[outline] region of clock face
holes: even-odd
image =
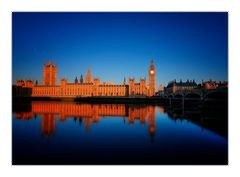
[[[150,74],[154,74],[154,70],[150,70]]]

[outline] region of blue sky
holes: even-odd
[[[175,79],[180,80],[194,79],[198,82],[209,79],[218,80],[228,80],[228,13],[118,13],[114,13],[13,13],[13,25],[12,29],[13,39],[12,57],[13,61],[13,84],[18,79],[31,79],[41,81],[42,77],[44,58],[48,61],[51,57],[53,62],[58,64],[58,84],[61,77],[67,77],[69,82],[73,82],[76,76],[79,77],[82,73],[85,79],[88,66],[91,68],[91,72],[94,77],[99,77],[101,81],[113,81],[116,83],[122,83],[124,78],[135,77],[138,81],[140,77],[148,77],[148,71],[151,59],[154,59],[156,71],[156,83],[165,85],[170,81]]]

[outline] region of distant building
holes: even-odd
[[[164,94],[164,87],[165,86],[162,85],[158,86],[157,95],[159,96],[163,96]]]
[[[208,81],[202,81],[202,87],[207,90],[210,90],[220,88],[227,88],[228,86],[228,82],[226,81],[221,82],[221,81],[218,82],[210,80]]]
[[[218,83],[218,88],[228,88],[228,81],[222,81],[224,82],[220,81]]]
[[[34,81],[32,80],[19,80],[16,82],[16,86],[26,88],[32,88],[34,85]]]
[[[13,97],[18,96],[22,96],[27,97],[32,95],[32,89],[34,86],[34,81],[30,80],[18,80],[16,83],[16,85],[12,87],[13,95]]]
[[[175,79],[175,81],[169,82],[166,88],[165,89],[165,94],[169,94],[174,93],[172,94],[179,92],[188,92],[192,90],[197,88],[198,86],[194,80],[189,80],[191,81],[187,80],[186,82],[182,82],[182,80],[179,81],[181,82],[177,82]]]
[[[122,84],[115,84],[112,82],[106,82],[100,83],[100,78],[92,78],[90,67],[88,69],[85,82],[83,80],[83,76],[81,75],[78,83],[78,78],[76,77],[73,83],[68,83],[68,81],[65,77],[60,80],[60,85],[57,85],[57,65],[54,65],[51,59],[48,65],[44,61],[43,76],[43,84],[34,84],[33,80],[31,83],[27,81],[19,80],[17,81],[16,86],[20,88],[26,87],[31,88],[31,95],[29,96],[36,97],[80,97],[103,96],[138,96],[136,95],[145,96],[155,96],[155,76],[156,74],[154,64],[152,59],[149,69],[149,86],[147,83],[146,78],[140,78],[140,82],[138,84],[135,80],[135,78],[129,78],[129,82],[127,85],[125,77]],[[22,96],[20,93],[15,96]]]

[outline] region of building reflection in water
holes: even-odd
[[[148,124],[148,129],[151,139],[153,139],[156,130],[155,123],[155,106],[148,105],[134,105],[128,104],[130,105],[120,104],[78,104],[70,102],[31,102],[31,112],[16,112],[15,115],[16,119],[27,120],[31,119],[37,115],[41,115],[41,134],[47,136],[51,136],[55,133],[56,129],[56,120],[57,114],[61,122],[65,122],[69,118],[79,121],[81,127],[83,121],[87,132],[90,132],[90,128],[92,123],[98,124],[101,120],[101,118],[107,117],[122,118],[125,124],[126,119],[128,119],[128,124],[134,124],[136,120],[139,120],[141,124]],[[159,112],[164,112],[164,107],[159,107]]]
[[[46,135],[49,136],[54,134],[56,127],[56,115],[54,114],[43,113],[42,115],[41,124],[41,131],[42,135]]]

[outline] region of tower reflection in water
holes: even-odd
[[[155,106],[149,105],[148,106],[144,105],[135,105],[128,104],[130,105],[122,104],[84,104],[86,103],[78,104],[70,102],[31,102],[31,111],[27,112],[16,112],[15,115],[16,119],[25,120],[30,120],[37,115],[41,115],[41,134],[47,136],[51,136],[55,133],[56,129],[56,120],[58,115],[61,122],[65,122],[68,119],[74,119],[75,121],[79,121],[80,125],[85,124],[86,130],[89,133],[92,122],[97,124],[106,117],[118,118],[122,118],[125,124],[127,118],[128,124],[134,124],[136,120],[139,120],[141,124],[148,124],[148,129],[150,137],[154,137],[156,129],[155,122]],[[164,112],[164,107],[159,107],[160,112]]]

